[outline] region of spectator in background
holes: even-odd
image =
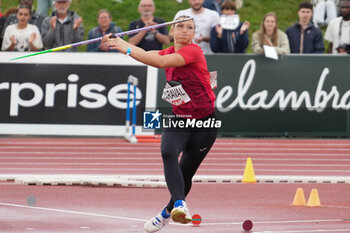
[[[203,8],[204,7],[208,9],[216,11],[221,15],[221,6],[224,1],[225,0],[205,0],[203,4]]]
[[[236,29],[231,30],[229,29],[223,29],[222,25],[218,24],[212,28],[210,36],[210,44],[211,48],[214,53],[245,53],[245,51],[248,46],[249,42],[248,31],[250,24],[247,20],[244,23],[240,22]],[[224,16],[228,16],[236,14],[236,4],[230,0],[226,0],[221,6],[221,11]]]
[[[4,37],[2,45],[1,50],[8,51],[22,51],[20,52],[29,51],[37,51],[42,49],[43,47],[41,36],[39,30],[36,25],[28,24],[31,17],[31,9],[26,5],[20,5],[17,13],[18,23],[12,24],[8,26],[5,30]]]
[[[88,38],[89,40],[95,38],[101,37],[105,35],[110,33],[114,34],[122,32],[122,29],[114,24],[113,22],[112,24],[112,17],[111,12],[105,9],[103,9],[98,12],[97,22],[98,20],[98,26],[94,28],[89,31]],[[109,51],[108,47],[104,46],[106,45],[104,44],[99,41],[99,42],[95,43],[87,44],[87,51],[90,52],[105,52]],[[112,50],[115,51],[117,50]]]
[[[299,5],[298,13],[299,19],[293,26],[289,27],[286,31],[289,41],[291,53],[323,53],[324,49],[322,34],[320,30],[314,26],[312,22],[311,23],[313,13],[313,9],[312,4],[308,2],[304,2]]]
[[[235,0],[236,5],[237,9],[240,9],[243,5],[243,0]]]
[[[213,27],[219,24],[220,20],[218,12],[203,7],[204,0],[187,0],[192,7],[184,10],[180,10],[175,16],[174,19],[180,18],[178,17],[182,16],[186,16],[193,17],[195,21],[195,28],[196,34],[194,40],[195,43],[200,46],[205,54],[211,54],[213,53],[210,47],[210,32]]]
[[[84,33],[83,22],[82,18],[75,13],[74,11],[70,11],[69,8],[72,0],[55,0],[55,11],[53,11],[51,16],[45,18],[42,25],[42,35],[44,47],[49,49],[81,41],[83,40]],[[77,51],[77,47],[69,48],[70,49],[62,50],[68,52]]]
[[[18,7],[12,7],[8,9],[3,13],[3,15],[6,19],[12,14],[13,14],[17,15]]]
[[[152,50],[161,50],[163,45],[168,45],[170,42],[170,40],[166,26],[160,28],[147,31],[142,31],[136,34],[129,35],[129,42],[132,44],[142,48],[147,51]],[[141,18],[130,23],[129,30],[131,30],[145,27],[146,26],[150,26],[158,24],[164,23],[164,19],[154,17],[154,13],[156,9],[155,5],[153,0],[140,0],[138,8],[138,12],[141,14]]]
[[[38,14],[34,11],[31,11],[31,18],[30,18],[28,23],[31,24],[36,25],[38,28],[40,32],[41,30],[41,28],[44,17]],[[3,39],[5,30],[7,26],[14,24],[18,22],[17,13],[18,7],[16,11],[17,12],[15,12],[11,14],[7,17],[4,25],[3,30],[1,34],[0,39],[1,40]],[[19,0],[19,5],[27,5],[30,10],[32,10],[33,0]]]
[[[343,44],[339,45],[336,49],[338,54],[349,54],[350,50],[350,44]]]
[[[278,28],[277,16],[274,12],[270,12],[265,15],[263,21],[259,30],[253,33],[252,38],[251,48],[253,53],[264,54],[264,50],[263,46],[266,45],[274,47],[278,55],[286,54],[290,54],[290,48],[288,38],[286,34]]]
[[[49,10],[52,5],[53,7],[53,4],[54,0],[37,0],[37,13],[45,17],[48,15]]]
[[[338,14],[337,9],[337,5],[339,4],[339,0],[313,0],[311,1],[314,6],[314,22],[318,28],[319,27],[327,26],[329,22],[333,19],[337,17]]]
[[[204,7],[213,10],[217,11],[221,16],[221,7],[222,3],[226,0],[205,0],[203,6]],[[236,9],[240,9],[243,5],[243,0],[236,0],[234,1],[236,5]]]
[[[340,45],[345,43],[346,44],[350,44],[350,0],[341,0],[340,5],[340,9],[341,17],[336,18],[331,21],[330,22],[325,33],[324,38],[325,40],[329,41],[329,44],[327,52],[330,53],[336,54],[337,53],[336,48]]]
[[[40,31],[42,24],[44,17],[40,15],[36,12],[34,10],[32,11],[33,0],[19,0],[19,5],[27,5],[31,11],[31,18],[30,18],[28,23],[31,24],[36,25]],[[15,12],[7,17],[4,27],[5,28],[9,25],[13,24],[18,22],[17,13],[18,12]]]

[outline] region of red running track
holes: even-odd
[[[242,232],[241,225],[245,219],[251,219],[254,223],[253,232],[296,232],[350,232],[350,184],[207,184],[195,183],[187,200],[192,214],[199,213],[204,221],[199,227],[171,224],[161,232],[173,233],[184,232],[218,233]],[[16,233],[27,232],[119,232],[143,232],[142,226],[146,220],[156,214],[166,202],[169,196],[168,191],[163,188],[117,188],[81,186],[24,186],[5,181],[0,183],[0,232]],[[158,175],[162,174],[161,159],[159,153],[159,143],[148,143],[130,144],[121,139],[53,138],[1,138],[0,143],[0,174],[151,174]],[[197,174],[214,175],[243,175],[246,157],[252,157],[255,173],[261,175],[350,176],[350,140],[310,140],[264,139],[219,139]],[[303,187],[307,199],[311,189],[318,189],[322,207],[301,207],[291,206],[295,192],[298,187]],[[36,197],[36,203],[33,208],[26,205],[26,199],[30,196]]]
[[[202,224],[198,227],[194,227],[190,224],[184,225],[176,225],[172,223],[160,232],[173,233],[242,233],[242,224],[245,219],[250,219],[254,222],[253,232],[279,233],[350,232],[350,222],[349,218],[350,208],[349,198],[350,184],[201,184],[195,183],[187,200],[192,214],[200,214],[202,218]],[[0,207],[1,211],[0,232],[15,233],[35,232],[42,233],[46,232],[57,233],[61,232],[78,233],[82,232],[125,233],[143,233],[143,225],[147,219],[153,217],[164,206],[169,194],[166,189],[136,188],[118,188],[75,186],[25,186],[8,183],[1,183],[0,188]],[[292,206],[293,197],[297,187],[303,187],[306,197],[310,192],[312,187],[318,189],[323,207],[308,207]],[[36,196],[36,203],[34,207],[28,207],[25,200],[30,196]]]
[[[161,175],[163,171],[159,143],[145,143],[131,144],[122,139],[106,139],[98,138],[94,139],[68,138],[2,138],[0,142],[0,174],[121,174],[148,174]],[[197,174],[214,175],[242,175],[247,157],[252,158],[256,175],[286,175],[329,176],[350,176],[350,140],[320,140],[254,139],[218,139],[200,168]]]

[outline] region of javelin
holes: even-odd
[[[100,37],[96,38],[79,42],[50,49],[34,53],[27,55],[14,58],[10,59],[11,60],[16,60],[24,58],[38,55],[51,52],[54,52],[71,48],[77,47],[83,45],[94,43],[101,41],[103,37]],[[194,19],[192,18],[187,18],[179,20],[168,22],[160,24],[150,26],[136,29],[124,32],[114,34],[113,37],[119,37],[127,35],[139,33],[139,32],[144,31],[150,30],[170,25],[190,20]]]

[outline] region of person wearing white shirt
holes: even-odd
[[[192,7],[184,10],[180,10],[175,16],[174,19],[180,18],[178,17],[183,16],[188,16],[194,18],[196,35],[195,34],[194,42],[202,48],[204,54],[211,54],[213,53],[210,47],[210,34],[211,28],[219,24],[220,20],[219,14],[217,12],[203,7],[204,0],[187,0]]]
[[[337,17],[338,13],[337,9],[339,5],[339,0],[312,0],[311,2],[314,6],[314,15],[313,20],[317,27],[320,27],[327,26],[331,20]]]
[[[341,17],[336,18],[331,21],[330,22],[325,33],[324,37],[329,43],[328,49],[327,53],[337,54],[337,52],[336,48],[340,45],[345,43],[348,44],[350,43],[350,0],[341,0],[340,5],[340,9]]]
[[[23,52],[26,51],[37,51],[42,49],[43,45],[41,35],[37,26],[28,23],[31,16],[31,11],[27,5],[20,5],[17,13],[18,23],[10,25],[6,28],[2,45],[1,50],[10,51],[19,51]]]

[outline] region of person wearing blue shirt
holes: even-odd
[[[92,39],[104,36],[105,35],[110,33],[114,34],[122,32],[122,29],[114,24],[113,22],[112,24],[112,17],[110,11],[106,10],[107,9],[103,9],[98,12],[97,22],[98,21],[99,26],[96,27],[90,30],[88,35],[88,39]],[[118,52],[115,50],[109,50],[104,44],[99,41],[95,43],[87,44],[87,51],[90,52]]]
[[[239,25],[234,29],[223,29],[222,25],[217,25],[212,28],[210,35],[210,44],[211,50],[215,53],[245,53],[249,43],[248,31],[250,24],[247,20],[244,22],[239,22]],[[221,11],[224,16],[233,16],[236,12],[236,4],[231,1],[225,1],[221,6]]]
[[[314,53],[323,53],[324,51],[323,37],[321,32],[311,21],[313,13],[313,9],[312,4],[308,2],[300,3],[298,12],[299,20],[293,26],[289,27],[286,31],[289,41],[291,53],[307,54]]]
[[[225,1],[223,0],[205,0],[203,4],[203,7],[216,11],[220,14],[221,14],[221,7],[220,9],[221,4]]]

